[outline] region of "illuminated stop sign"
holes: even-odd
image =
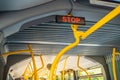
[[[59,23],[65,23],[74,24],[85,25],[85,18],[84,17],[80,17],[68,16],[63,16],[57,15],[56,18],[56,22]]]

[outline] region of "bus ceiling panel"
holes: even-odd
[[[5,37],[9,36],[17,32],[22,30],[23,29],[30,27],[30,26],[35,24],[44,23],[50,21],[54,21],[55,17],[56,16],[48,16],[48,14],[45,14],[40,16],[41,18],[30,22],[27,24],[23,24],[26,22],[23,21],[8,27],[3,29],[4,38]],[[49,13],[49,15],[50,15],[59,13],[64,14],[64,11],[57,11],[59,12]],[[48,17],[45,17],[46,16]]]
[[[71,4],[70,4],[69,0],[57,0],[50,2],[43,5],[41,5],[34,7],[23,10],[15,11],[5,12],[1,12],[0,17],[0,30],[6,27],[11,27],[17,24],[21,24],[21,26],[26,23],[34,20],[39,19],[42,17],[47,17],[45,16],[60,14],[64,14],[64,15],[68,13],[71,8]],[[64,11],[64,13],[58,12],[60,11]],[[40,1],[42,0],[38,0]],[[58,7],[55,7],[56,6]],[[59,13],[56,13],[57,12]]]
[[[77,54],[86,55],[106,55],[111,53],[112,51],[113,46],[84,46],[78,45],[78,46],[72,49],[65,54],[70,55],[79,55]],[[52,55],[56,55],[60,50],[66,46],[67,45],[58,45],[52,44],[54,45],[50,44],[45,44],[47,45],[43,44],[38,44],[40,45],[36,44],[32,44],[33,51],[37,56],[37,54]],[[7,44],[9,49],[9,51],[19,50],[26,49],[27,48],[27,44]],[[23,53],[26,54],[31,55],[28,53]]]
[[[74,39],[72,31],[70,27],[70,25],[62,25],[58,24],[60,25],[55,24],[53,25],[52,23],[48,25],[48,22],[46,26],[46,24],[35,25],[28,28],[20,31],[12,35],[7,38],[7,43],[28,43],[45,44],[50,44],[54,43],[60,45],[64,45],[65,43],[65,45],[74,41]],[[119,36],[120,32],[120,29],[118,25],[115,25],[107,24],[95,32],[86,39],[85,40],[81,40],[80,44],[89,44],[106,45],[114,45],[119,46],[120,44],[113,41],[118,41],[120,40]],[[87,22],[85,26],[79,26],[79,30],[84,31],[85,31],[93,24],[95,24],[90,22],[88,24]]]
[[[5,29],[4,32],[8,32],[10,31],[10,32],[10,33],[5,33],[5,37],[10,35],[7,34],[9,34],[12,32],[11,30],[16,26],[17,27],[16,31],[18,31],[23,24],[33,21],[37,19],[41,19],[40,18],[52,15],[67,15],[67,14],[70,10],[71,9],[71,5],[69,1],[70,0],[55,0],[55,1],[42,5],[27,9],[18,11],[6,12],[1,13],[0,16],[1,17],[0,20],[0,30],[3,29]],[[89,5],[83,5],[85,6],[78,5],[76,8],[75,6],[72,12],[72,14],[75,16],[79,16],[87,18],[85,19],[89,21],[94,21],[96,22],[108,13],[111,10],[101,8],[93,7]],[[113,21],[109,23],[114,24],[119,24],[118,22],[120,18],[119,17],[119,16]],[[62,13],[58,11],[63,11]],[[77,5],[76,3],[74,6]],[[6,30],[10,30],[9,31],[6,31]],[[62,7],[61,5],[62,3]],[[56,6],[58,7],[55,7]],[[57,12],[59,13],[56,13]],[[5,28],[6,27],[8,28]]]
[[[73,9],[74,9],[73,14],[74,12],[74,15],[84,16],[88,19],[85,20],[92,21],[96,21],[96,22],[106,15],[108,13],[113,9],[115,8],[106,7],[104,6],[100,6],[94,5],[94,6],[89,3],[89,0],[88,1],[86,0],[77,0],[78,3],[75,3]],[[114,19],[109,22],[109,23],[114,24],[119,24],[120,16],[119,15]],[[95,0],[97,1],[99,0]]]
[[[10,1],[6,0],[0,0],[0,11],[8,11],[19,10],[28,8],[40,5],[41,4],[48,3],[46,2],[55,1],[53,0],[14,0]]]
[[[39,19],[35,19],[35,18],[37,18],[38,16],[35,17],[31,19],[27,20],[28,22],[25,21],[24,20],[18,23],[14,24],[8,27],[3,29],[4,37],[6,37],[19,31],[19,30],[32,26],[32,25],[40,24],[40,23],[50,22],[50,21],[55,21],[55,17],[53,17],[49,15],[59,15],[59,14],[62,15],[62,14],[64,15],[67,14],[67,11],[56,11],[56,12],[48,13],[49,14],[39,15]],[[75,11],[73,12],[73,15],[75,15],[75,16],[82,16],[82,17],[85,17],[86,20],[86,26],[91,27],[93,24],[92,25],[87,24],[87,21],[88,21],[92,23],[92,22],[97,22],[104,15],[99,13],[101,13],[87,12],[87,11]],[[116,26],[119,25],[119,20],[120,18],[119,18],[120,16],[117,17],[108,23],[110,23],[110,27],[113,24],[113,25],[115,24]],[[62,26],[66,25],[66,24],[63,24]],[[32,20],[32,19],[35,19],[35,20]],[[52,22],[51,25],[53,24],[54,25]],[[55,26],[57,26],[56,24]],[[85,30],[87,30],[87,28]],[[98,15],[100,15],[98,16]],[[31,20],[32,20],[32,21]],[[94,24],[95,24],[95,23]],[[49,24],[48,24],[49,25]],[[13,30],[14,29],[14,30]]]
[[[110,11],[106,12],[102,11],[104,10],[94,9],[96,10],[93,9],[91,10],[85,10],[87,11],[83,10],[84,11],[80,10],[82,11],[76,10],[72,13],[77,16],[80,16],[85,17],[86,22],[87,21],[96,22],[98,21],[108,13]],[[120,15],[119,15],[113,19],[109,22],[107,23],[114,24],[115,24],[119,25],[120,23],[119,24],[120,19]],[[89,9],[89,8],[88,7],[88,9]],[[100,11],[97,11],[98,10]]]

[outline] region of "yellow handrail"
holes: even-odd
[[[30,77],[32,72],[33,72],[31,69],[31,61],[27,66],[23,74],[25,80],[28,80],[28,75]],[[26,74],[27,74],[27,75],[26,76]]]
[[[6,56],[15,54],[19,54],[23,53],[30,52],[32,58],[34,69],[35,73],[36,72],[35,75],[34,80],[38,80],[38,73],[36,71],[37,70],[35,61],[34,57],[34,53],[32,52],[32,48],[30,44],[28,46],[29,49],[27,50],[18,50],[10,52],[5,52],[7,53],[0,54],[0,56]]]
[[[78,55],[77,66],[77,67],[83,71],[87,74],[88,80],[91,80],[91,78],[87,71],[88,70],[86,70],[80,66],[79,67],[80,55]]]
[[[91,27],[85,32],[84,33],[82,32],[78,32],[73,26],[72,29],[74,33],[74,36],[76,40],[76,41],[62,49],[58,54],[54,60],[51,68],[50,73],[49,80],[52,80],[54,71],[55,69],[53,68],[57,66],[56,65],[63,54],[65,54],[65,52],[66,52],[78,44],[80,39],[79,39],[81,35],[82,40],[83,39],[84,39],[92,33],[94,32],[101,27],[106,23],[115,17],[119,14],[120,14],[120,5],[114,9],[104,17]]]
[[[15,54],[19,54],[29,52],[29,50],[15,50],[17,51],[8,52],[0,54],[0,56],[7,56]]]
[[[29,43],[28,47],[31,55],[34,68],[34,72],[36,72],[35,75],[34,80],[38,80],[38,73],[36,71],[37,69],[35,60],[33,50],[32,52],[32,47]]]
[[[25,80],[29,79],[28,78],[28,76],[26,76],[27,70],[29,68],[26,68],[23,74]]]
[[[84,33],[81,31],[77,31],[78,25],[71,25],[71,27],[73,31],[74,36],[76,40],[76,41],[62,49],[58,54],[54,60],[50,70],[49,80],[53,80],[53,76],[54,74],[55,68],[59,60],[63,54],[64,54],[69,50],[74,47],[78,44],[79,44],[80,40],[80,36]]]
[[[31,79],[33,78],[33,75],[37,74],[35,73],[39,71],[44,68],[44,62],[42,58],[42,55],[40,55],[40,58],[42,65],[39,69],[35,70],[37,71],[35,72],[33,72]]]
[[[42,70],[40,69],[44,68],[44,62],[41,54],[40,57],[40,58],[42,65],[37,71]]]
[[[56,74],[57,68],[55,68],[54,75],[53,76],[53,80],[56,80]]]
[[[31,65],[31,64],[30,62],[28,67],[31,73],[33,72]]]
[[[68,57],[66,57],[64,63],[63,69],[62,72],[63,70],[62,76],[62,80],[64,80],[64,75],[66,64]]]
[[[116,61],[116,55],[120,55],[120,53],[115,51],[117,50],[114,48],[113,47],[112,58],[112,66],[113,72],[114,80],[117,80],[116,68],[116,64],[115,59]]]
[[[101,27],[106,23],[108,22],[115,17],[120,14],[120,5],[118,6],[110,12],[104,17],[91,27],[86,31],[85,32],[82,36],[81,38],[84,39],[92,33],[94,32]]]

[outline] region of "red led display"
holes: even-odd
[[[65,23],[74,24],[85,25],[85,18],[84,17],[80,17],[68,16],[63,16],[57,15],[56,18],[56,22],[59,23]]]

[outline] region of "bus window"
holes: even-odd
[[[102,72],[102,68],[100,67],[96,67],[98,68],[94,68],[87,70],[90,76],[91,76],[91,80],[104,80],[104,77]],[[78,70],[80,71],[77,71],[78,76],[78,80],[88,80],[86,75],[85,72]]]

